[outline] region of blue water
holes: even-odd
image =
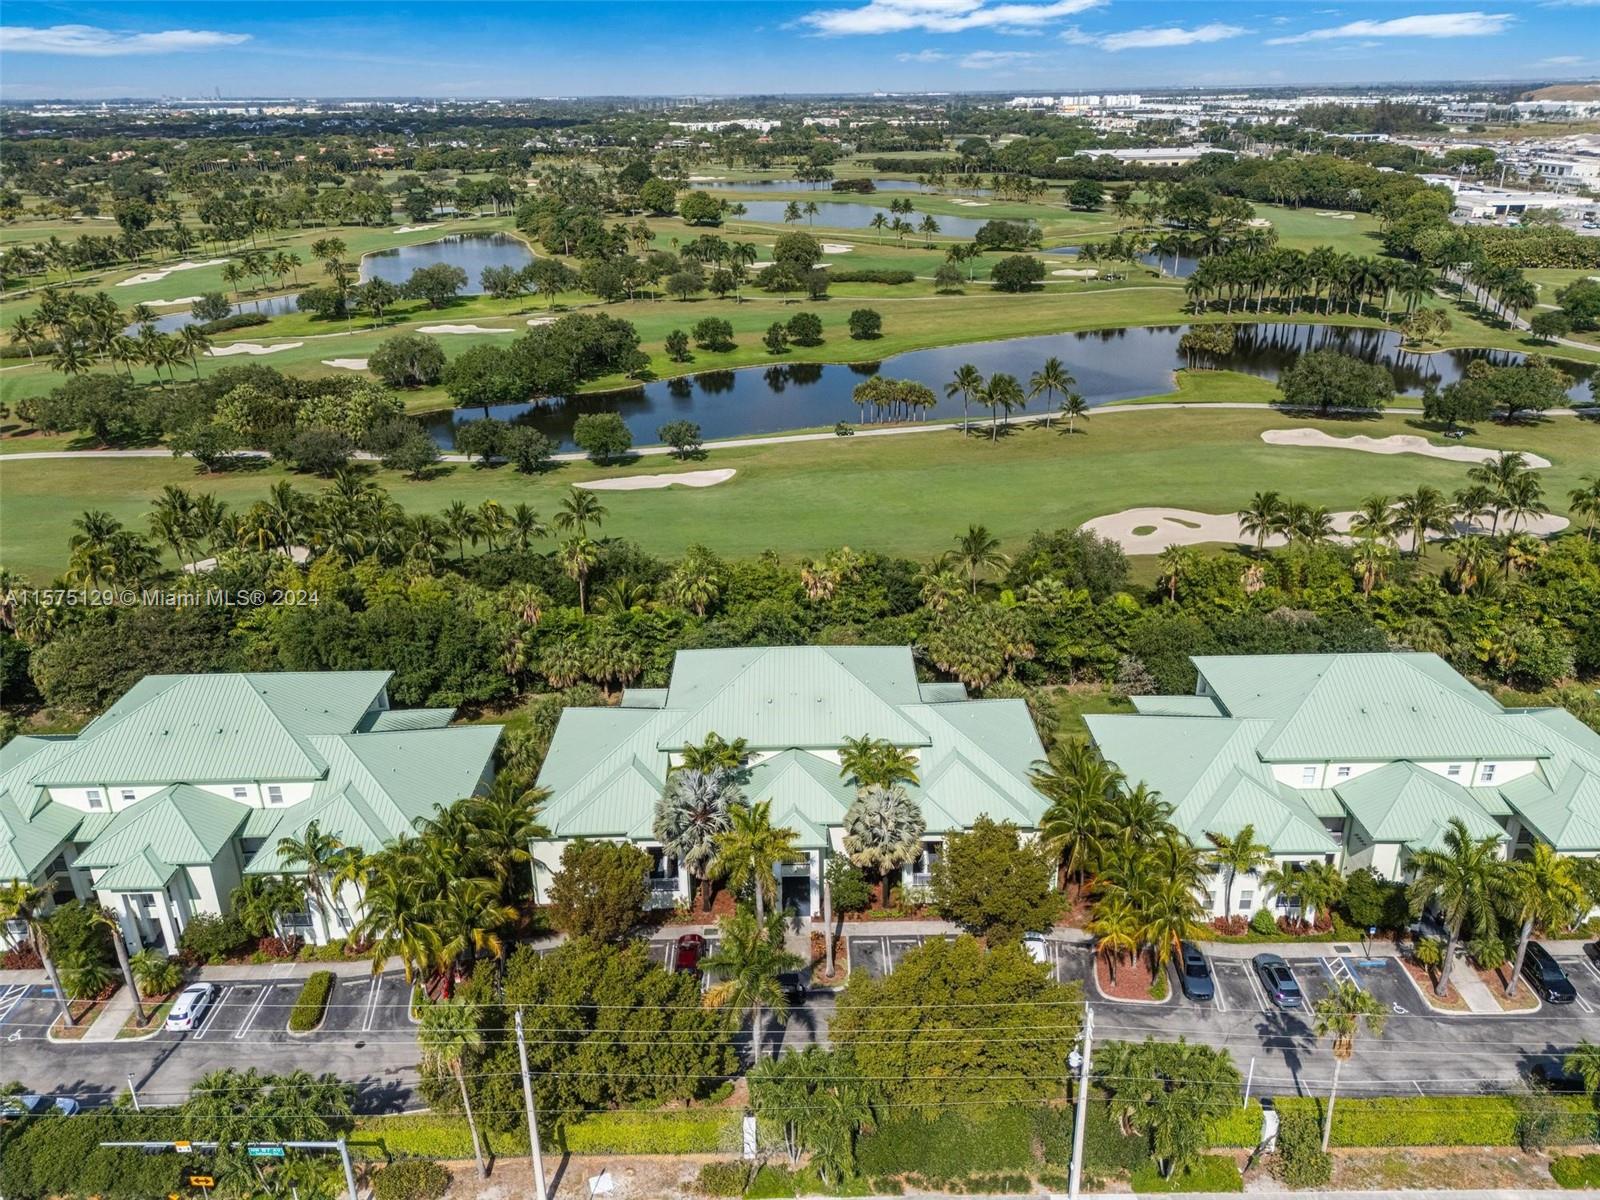
[[[245,312],[259,312],[271,317],[297,311],[297,295],[286,295],[261,299],[239,301],[232,306],[230,315]],[[200,323],[186,307],[158,317],[153,323],[157,330],[166,333],[172,333],[189,325]],[[125,331],[131,335],[137,335],[142,326],[136,323],[128,326]]]
[[[524,242],[514,236],[496,232],[453,235],[427,242],[377,251],[362,256],[359,279],[382,278],[396,284],[404,284],[416,268],[443,263],[460,267],[466,272],[468,282],[461,294],[478,295],[484,293],[479,279],[483,268],[508,266],[520,268],[531,262],[534,257]]]
[[[898,216],[915,226],[920,223],[924,213],[898,214],[890,212],[887,207],[858,201],[834,201],[819,193],[816,198],[820,212],[809,219],[815,228],[870,229],[874,214],[882,213],[888,222]],[[788,202],[781,200],[752,200],[743,202],[747,211],[739,218],[727,218],[730,222],[747,221],[782,223]],[[942,235],[970,238],[991,218],[985,217],[965,217],[934,214]],[[884,229],[882,236],[887,244],[896,240],[894,236]],[[806,229],[808,218],[802,217],[800,222],[791,224],[797,228]],[[907,235],[905,245],[914,245],[918,234]]]
[[[821,184],[809,184],[790,178],[761,180],[716,180],[691,183],[689,187],[696,190],[780,190],[810,193],[815,192],[844,195],[850,195],[855,193],[832,193],[831,181]],[[892,192],[928,194],[945,194],[965,196],[989,196],[991,189],[962,187],[948,176],[945,187],[939,188],[913,180],[876,178],[872,180],[878,192]]]

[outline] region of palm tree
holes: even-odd
[[[1447,534],[1451,531],[1451,507],[1441,492],[1428,485],[1421,485],[1414,492],[1400,496],[1395,507],[1395,517],[1401,527],[1410,531],[1413,543],[1412,555],[1420,558],[1424,551],[1428,532]]]
[[[1060,864],[1063,874],[1075,876],[1081,890],[1085,871],[1097,863],[1109,823],[1111,798],[1125,782],[1121,772],[1082,741],[1066,741],[1049,748],[1045,761],[1036,761],[1029,772],[1032,784],[1050,803],[1040,822],[1040,840]]]
[[[211,342],[210,338],[198,325],[192,324],[182,327],[175,336],[176,345],[189,359],[196,378],[199,379],[198,357],[209,349]]]
[[[1053,356],[1048,358],[1041,368],[1033,373],[1029,380],[1029,397],[1044,394],[1047,402],[1046,417],[1046,426],[1049,427],[1050,419],[1049,412],[1054,403],[1054,394],[1059,391],[1065,396],[1075,384],[1076,380],[1059,359]]]
[[[1584,519],[1585,539],[1592,543],[1596,524],[1600,522],[1600,473],[1582,477],[1581,486],[1569,491],[1569,506],[1573,516]]]
[[[1417,850],[1410,859],[1414,877],[1407,890],[1412,912],[1418,915],[1430,901],[1436,905],[1449,933],[1435,991],[1440,998],[1447,994],[1455,950],[1464,924],[1470,920],[1481,936],[1495,928],[1494,885],[1499,866],[1499,837],[1492,834],[1475,839],[1461,817],[1451,817],[1442,837],[1442,847]]]
[[[845,736],[839,752],[841,778],[854,778],[857,788],[878,787],[892,787],[900,783],[916,784],[919,780],[915,770],[915,761],[910,752],[894,745],[886,739],[877,739],[868,734],[856,737]]]
[[[758,925],[765,925],[766,899],[769,893],[776,897],[776,868],[778,864],[798,861],[804,857],[794,846],[799,835],[792,829],[773,826],[771,822],[771,801],[767,800],[748,805],[740,805],[729,810],[730,826],[720,843],[709,873],[726,879],[736,893],[748,886],[753,888],[755,917]]]
[[[563,572],[577,584],[581,611],[587,611],[586,583],[589,575],[601,559],[598,545],[580,534],[561,544],[560,551],[560,560]]]
[[[1322,1134],[1322,1149],[1325,1154],[1329,1148],[1334,1108],[1342,1065],[1353,1055],[1356,1036],[1362,1025],[1375,1037],[1381,1037],[1389,1012],[1383,1004],[1353,981],[1346,980],[1338,983],[1330,994],[1315,1003],[1314,1033],[1319,1037],[1331,1036],[1333,1040],[1334,1068]]]
[[[306,897],[315,904],[322,924],[324,945],[332,940],[329,913],[331,905],[327,880],[340,866],[345,846],[336,835],[322,833],[317,820],[311,820],[299,839],[286,836],[278,841],[277,848],[280,864],[288,869],[302,868]]]
[[[979,574],[988,569],[1008,565],[1009,559],[999,551],[1001,542],[982,525],[970,525],[966,533],[958,536],[956,540],[955,563],[967,573],[971,595],[976,595]]]
[[[581,538],[587,538],[588,527],[592,524],[599,529],[608,511],[593,491],[571,487],[568,494],[563,499],[554,517],[554,526],[563,532],[574,531]]]
[[[1215,848],[1209,857],[1212,865],[1225,873],[1224,890],[1224,918],[1231,917],[1231,895],[1235,879],[1242,874],[1252,874],[1270,860],[1270,846],[1255,841],[1254,824],[1246,824],[1233,836],[1209,831],[1205,834]]]
[[[436,1069],[447,1071],[456,1079],[470,1133],[478,1177],[484,1179],[487,1173],[476,1123],[466,1082],[466,1068],[484,1046],[474,1010],[460,1002],[430,1002],[422,1008],[418,1039],[425,1061]]]
[[[1060,410],[1061,415],[1067,418],[1067,432],[1069,436],[1075,433],[1075,426],[1078,419],[1088,421],[1090,407],[1086,399],[1079,393],[1072,391],[1067,393],[1063,400]]]
[[[1255,550],[1258,556],[1263,553],[1266,537],[1278,532],[1285,510],[1285,504],[1277,491],[1258,491],[1253,496],[1249,504],[1237,513],[1241,532],[1255,538]]]
[[[1138,952],[1142,922],[1140,915],[1129,897],[1119,892],[1110,892],[1097,899],[1086,929],[1095,938],[1096,952],[1105,955],[1110,979],[1114,984],[1116,964],[1119,959],[1130,959]]]
[[[134,1003],[138,1026],[142,1028],[148,1022],[140,992],[133,975],[127,946],[120,921],[113,909],[109,907],[101,907],[92,910],[91,921],[108,932],[123,980]]]
[[[1175,603],[1178,590],[1183,581],[1192,575],[1200,561],[1200,557],[1195,547],[1174,544],[1167,547],[1160,556],[1161,573],[1160,580],[1166,584],[1170,603]]]
[[[18,921],[25,925],[34,949],[39,955],[53,993],[61,1010],[64,1024],[69,1027],[76,1024],[54,960],[51,953],[47,925],[40,912],[41,907],[48,897],[45,890],[17,877],[0,889],[0,924]]]
[[[1582,1079],[1585,1090],[1592,1099],[1600,1090],[1600,1045],[1596,1045],[1584,1039],[1563,1060],[1563,1069],[1566,1074]]]
[[[427,912],[428,898],[420,894],[413,873],[416,839],[407,837],[389,845],[371,864],[367,888],[363,898],[363,916],[355,932],[359,939],[370,944],[373,974],[380,974],[388,957],[399,956],[408,985],[432,968],[441,956],[442,941]]]
[[[780,1018],[788,1012],[788,1001],[778,976],[803,966],[803,959],[785,950],[782,913],[774,912],[762,921],[742,904],[733,916],[724,919],[719,923],[720,944],[716,952],[703,959],[704,968],[726,977],[707,992],[707,1004],[728,1009],[740,1020],[747,1011],[751,1014],[753,1066],[761,1061],[764,1015],[767,1011]]]
[[[725,770],[704,770],[689,768],[673,772],[656,808],[652,832],[667,854],[678,860],[689,873],[692,888],[697,880],[705,910],[710,912],[712,869],[722,839],[732,828],[731,810],[742,802],[742,795],[732,773]]]
[[[881,884],[881,902],[886,906],[890,897],[891,873],[917,858],[926,826],[921,811],[901,786],[874,785],[860,789],[844,817],[844,850],[854,864],[879,876]]]
[[[983,387],[983,377],[974,364],[966,363],[957,369],[950,383],[946,384],[944,391],[946,397],[952,399],[957,395],[961,396],[963,404],[963,434],[969,431],[968,413],[970,400]]]
[[[1560,927],[1586,905],[1585,895],[1571,860],[1557,853],[1547,843],[1535,842],[1529,857],[1505,864],[1495,880],[1495,888],[1502,912],[1519,926],[1518,944],[1506,992],[1508,996],[1516,996],[1528,944],[1536,928],[1547,930]]]

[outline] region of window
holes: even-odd
[[[1446,769],[1447,778],[1456,779],[1461,776],[1463,768],[1461,764],[1449,764]]]
[[[277,785],[268,785],[266,790],[267,796],[267,801],[269,805],[281,805],[284,801],[283,793],[281,787]]]
[[[133,804],[136,800],[136,793],[131,789],[122,789],[120,793],[121,800],[125,804]]]
[[[1251,908],[1253,904],[1254,895],[1253,891],[1247,890],[1239,892],[1239,906],[1241,910],[1247,910]]]
[[[1303,786],[1312,786],[1316,783],[1317,775],[1317,768],[1314,766],[1307,766],[1302,768],[1301,782]]]
[[[1351,767],[1347,765],[1336,767],[1336,779],[1348,779],[1351,774]]]
[[[939,860],[942,849],[942,840],[923,841],[921,851],[914,863],[912,870],[914,882],[919,886],[926,886],[931,880],[935,866]]]
[[[675,859],[666,853],[663,849],[658,847],[648,850],[651,860],[649,875],[652,880],[658,881],[669,880],[676,881],[678,872]]]
[[[235,800],[244,801],[248,799],[249,792],[247,787],[242,785],[237,785],[232,787],[232,796]]]
[[[97,810],[102,808],[104,803],[102,794],[99,789],[87,789],[86,794],[86,799],[88,807],[92,810]]]
[[[1496,768],[1496,764],[1483,764],[1480,770],[1480,783],[1487,784],[1493,782],[1495,776]]]

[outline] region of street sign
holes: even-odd
[[[179,1153],[184,1154],[189,1154],[193,1153],[193,1147],[190,1141],[184,1140],[173,1142],[173,1149]]]
[[[188,1178],[189,1186],[203,1188],[211,1188],[215,1186],[215,1181],[213,1176],[207,1175],[190,1175]]]
[[[283,1146],[274,1144],[253,1144],[247,1146],[247,1156],[252,1157],[260,1157],[285,1158],[285,1150]]]

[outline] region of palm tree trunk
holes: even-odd
[[[753,1005],[752,1020],[752,1067],[759,1065],[761,1060],[763,1011],[761,1003],[757,1002]]]
[[[1455,948],[1459,939],[1460,925],[1458,923],[1452,926],[1446,943],[1444,958],[1441,964],[1439,981],[1435,986],[1435,994],[1441,999],[1445,997],[1448,989]]]
[[[1523,924],[1519,937],[1518,946],[1507,992],[1507,996],[1513,998],[1517,995],[1520,979],[1520,975],[1524,962],[1526,951],[1531,937],[1533,922],[1530,917]]]
[[[465,1081],[464,1073],[458,1060],[454,1069],[460,1090],[465,1114],[469,1128],[478,1177],[485,1180],[487,1174],[475,1119]]]
[[[1323,1153],[1327,1153],[1330,1144],[1332,1123],[1337,1090],[1343,1060],[1336,1053],[1334,1070],[1325,1117],[1321,1145]]]
[[[753,880],[754,886],[754,909],[757,924],[765,928],[765,914],[764,891],[766,880],[762,877],[761,864],[757,862]]]
[[[48,950],[47,942],[42,935],[42,928],[35,922],[31,930],[35,947],[39,953],[47,978],[60,1007],[64,1024],[68,1027],[76,1026],[76,1022],[71,1012],[70,1003],[63,988],[56,965]]]
[[[147,1023],[147,1018],[139,991],[131,972],[131,966],[126,944],[119,926],[110,930],[119,967],[125,984],[133,997],[138,1023],[141,1028]]]

